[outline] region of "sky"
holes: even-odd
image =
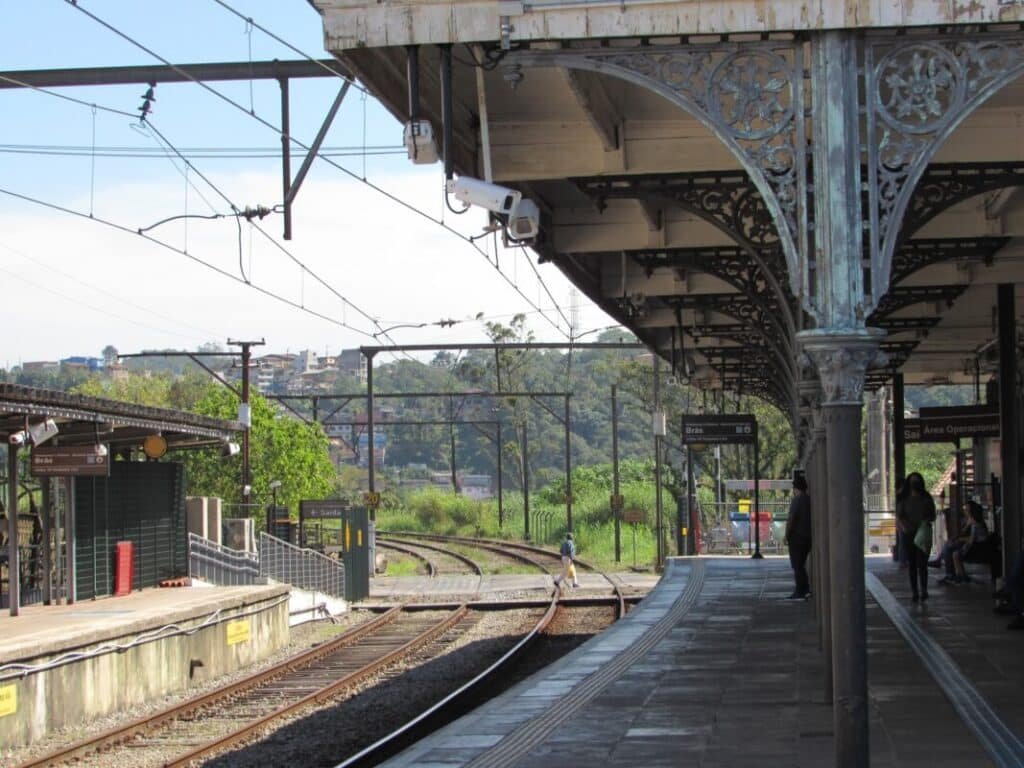
[[[369,336],[385,328],[395,343],[454,343],[486,340],[478,314],[504,323],[523,311],[538,340],[564,341],[569,313],[570,284],[553,265],[536,265],[536,255],[483,238],[474,246],[439,223],[466,235],[480,234],[487,218],[477,209],[458,217],[444,209],[441,165],[413,166],[400,146],[402,126],[371,97],[351,89],[323,144],[338,167],[317,158],[293,205],[293,240],[284,241],[280,214],[239,225],[230,208],[278,205],[281,198],[279,87],[275,81],[211,82],[216,95],[193,83],[157,85],[148,127],[114,110],[137,114],[146,85],[63,88],[47,93],[25,89],[0,89],[0,367],[77,355],[97,355],[110,343],[123,353],[156,348],[190,349],[231,339],[266,339],[265,351],[330,351],[387,341]],[[180,0],[174,3],[101,0],[0,0],[0,71],[154,64],[154,54],[176,64],[302,58],[212,0]],[[325,58],[320,17],[305,0],[223,0],[309,56]],[[291,135],[308,147],[342,83],[330,77],[291,81]],[[581,296],[578,333],[612,324],[612,320]],[[444,319],[461,321],[452,327],[407,327]],[[298,169],[304,150],[294,146],[292,168]],[[263,157],[223,158],[226,150]],[[149,53],[117,35],[119,31],[149,49]],[[113,31],[83,13],[83,9],[101,18]],[[190,169],[175,152],[189,156]]]

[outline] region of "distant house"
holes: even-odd
[[[54,373],[60,370],[61,363],[56,361],[35,361],[22,363],[20,367],[22,372],[27,373]]]
[[[103,359],[95,357],[73,356],[61,360],[60,365],[63,370],[70,371],[80,371],[92,373],[102,371],[104,367],[104,363]]]
[[[294,370],[299,373],[303,373],[318,369],[318,358],[315,351],[307,349],[299,352],[295,357],[294,364]]]
[[[458,478],[462,494],[476,500],[482,500],[491,498],[495,495],[492,490],[491,483],[492,477],[488,474],[465,474]]]
[[[342,372],[355,378],[362,383],[366,383],[367,377],[367,362],[365,357],[359,349],[342,350],[337,357],[337,368]]]

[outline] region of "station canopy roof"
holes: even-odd
[[[67,392],[0,383],[0,438],[5,444],[9,436],[45,419],[53,419],[59,430],[57,437],[61,445],[92,444],[98,442],[110,445],[112,449],[140,447],[148,436],[159,434],[166,440],[169,450],[219,445],[233,438],[244,427],[239,423],[168,409],[156,408],[107,399],[72,394]]]

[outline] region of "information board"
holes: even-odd
[[[86,445],[84,446],[36,446],[31,449],[30,472],[37,477],[60,476],[108,476],[110,461],[106,446]]]
[[[682,420],[682,441],[684,445],[705,444],[754,444],[757,438],[757,426],[756,417],[751,414],[736,414],[734,415],[683,415]]]
[[[952,442],[964,438],[998,438],[1000,434],[1000,420],[998,408],[990,406],[960,406],[941,408],[921,408],[918,419],[904,419],[904,442],[909,443]]]

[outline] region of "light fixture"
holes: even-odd
[[[17,432],[13,433],[8,436],[8,443],[13,446],[20,446],[25,444],[28,436],[24,430],[22,430]]]
[[[240,450],[238,443],[231,441],[224,441],[221,446],[221,455],[224,457],[229,457],[238,454]]]
[[[48,418],[43,421],[28,427],[28,434],[31,439],[32,444],[37,446],[42,444],[56,436],[60,432],[53,418]]]

